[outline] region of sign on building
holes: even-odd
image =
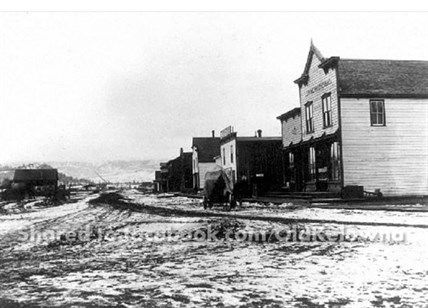
[[[233,127],[231,126],[229,126],[224,129],[220,131],[220,138],[224,138],[231,134],[232,132],[233,134]]]

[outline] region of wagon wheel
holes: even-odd
[[[227,193],[226,198],[227,201],[226,202],[224,205],[225,205],[225,209],[226,211],[230,211],[233,207],[233,201],[234,203],[233,195],[231,193]]]
[[[233,193],[229,194],[229,201],[228,206],[229,204],[229,210],[232,209],[236,208],[236,200],[233,194],[231,194]]]
[[[236,208],[237,204],[237,202],[234,195],[232,193],[230,196],[230,201],[229,205],[230,203],[230,208],[232,209]]]

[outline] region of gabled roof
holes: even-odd
[[[277,117],[278,120],[285,121],[290,118],[295,118],[293,117],[300,115],[301,113],[301,111],[300,107],[297,107]]]
[[[218,137],[193,137],[192,147],[195,148],[198,153],[198,161],[201,162],[215,162],[215,161],[214,157],[220,155],[220,138]]]
[[[192,157],[192,152],[182,152],[180,155],[175,158],[172,159],[167,162],[167,166],[170,166],[174,164],[178,164],[180,163],[184,160],[185,161],[190,159],[191,161]],[[162,170],[162,167],[161,168]]]
[[[376,60],[354,59],[342,59],[338,57],[334,57],[324,58],[320,52],[311,41],[311,45],[303,74],[294,82],[300,85],[307,84],[309,76],[308,73],[314,54],[321,62],[320,66],[326,73],[331,67],[338,68],[338,83],[340,97],[388,98],[428,98],[428,61],[398,60]]]
[[[339,59],[339,83],[340,95],[343,97],[404,97],[428,97],[428,61],[379,60],[344,59]]]
[[[300,77],[293,82],[298,83],[300,83],[305,80],[308,76],[308,74],[311,64],[313,57],[314,54],[322,63],[325,60],[321,53],[315,45],[314,45],[312,40],[311,39],[310,48],[304,70],[304,71]]]
[[[282,137],[278,136],[279,137],[274,136],[262,137],[258,137],[254,136],[250,137],[242,136],[244,137],[236,137],[237,141],[242,142],[256,142],[275,141],[281,141],[282,139]]]

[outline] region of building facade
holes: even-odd
[[[205,176],[206,172],[213,169],[216,165],[216,157],[220,155],[220,138],[214,136],[214,130],[212,133],[212,137],[194,137],[192,143],[192,167],[193,187],[196,191],[204,188],[204,184]]]
[[[282,171],[281,137],[262,137],[260,129],[255,137],[244,137],[238,136],[231,126],[222,131],[220,142],[220,152],[221,166],[232,178],[234,183],[246,180],[252,189],[254,184],[260,184],[259,187],[263,186],[262,190],[266,190],[281,185]]]
[[[174,159],[164,163],[160,163],[160,170],[155,171],[155,179],[153,184],[155,192],[161,193],[172,192],[190,192],[192,189],[192,152],[184,152],[182,148],[180,150],[180,155]]]
[[[160,163],[160,169],[156,171],[155,172],[154,188],[154,192],[160,193],[164,193],[169,191],[168,174],[168,163],[166,162],[162,162],[164,163]]]
[[[364,191],[381,193],[386,196],[403,195],[428,195],[428,61],[377,60],[343,59],[336,57],[324,58],[316,47],[311,44],[304,72],[295,82],[299,87],[300,106],[278,117],[282,125],[282,129],[285,179],[291,190],[302,191],[325,191],[340,192],[346,186],[363,186]],[[300,120],[300,131],[297,125]]]
[[[167,175],[168,187],[168,191],[173,192],[186,192],[192,189],[192,152],[184,152],[182,148],[180,150],[180,155],[176,158],[168,161],[167,165],[168,171]]]

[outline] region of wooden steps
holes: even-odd
[[[339,193],[327,192],[300,192],[278,191],[272,191],[267,193],[264,197],[282,198],[299,199],[311,200],[314,199],[329,199],[340,198],[340,194]]]

